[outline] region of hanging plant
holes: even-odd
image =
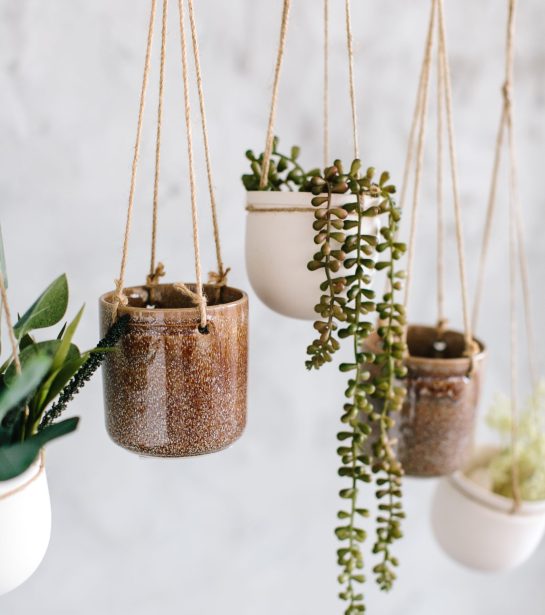
[[[314,235],[309,218],[313,218],[315,212],[311,180],[319,175],[319,169],[306,170],[298,163],[299,147],[292,147],[289,155],[278,152],[278,138],[274,137],[266,184],[261,188],[264,154],[257,155],[250,151],[245,154],[250,162],[250,173],[242,175],[242,181],[247,191],[246,262],[249,278],[254,290],[261,300],[275,311],[291,317],[312,320],[315,316],[314,308],[320,297],[319,285],[320,273],[307,268],[308,252],[313,249]],[[331,194],[330,205],[334,208],[341,208],[353,199],[350,194],[338,191]],[[378,231],[376,216],[367,215],[362,222],[364,234],[375,237]],[[277,238],[283,236],[283,249],[278,251]],[[325,200],[320,206],[324,212]]]
[[[68,305],[68,286],[66,276],[62,275],[53,281],[13,326],[7,302],[7,277],[2,242],[0,236],[0,289],[2,293],[2,304],[12,345],[12,354],[0,365],[0,540],[2,547],[0,554],[0,595],[11,591],[30,577],[42,560],[48,545],[51,526],[51,515],[43,451],[43,447],[49,442],[74,431],[80,419],[75,417],[56,422],[61,413],[72,398],[91,377],[105,357],[107,351],[116,344],[126,324],[124,319],[119,321],[94,350],[81,352],[72,341],[83,312],[83,307],[71,322],[63,326],[55,338],[43,341],[35,340],[35,332],[52,327],[62,321]]]
[[[499,571],[516,567],[530,557],[545,533],[545,428],[543,421],[545,406],[544,386],[538,382],[531,305],[529,294],[530,287],[522,224],[523,216],[518,187],[512,107],[513,87],[515,23],[515,0],[508,0],[505,80],[502,89],[503,105],[497,138],[490,192],[477,278],[478,282],[473,314],[475,324],[479,314],[487,255],[498,188],[502,142],[507,144],[509,165],[508,176],[509,267],[510,345],[510,398],[497,397],[488,415],[488,425],[498,432],[502,441],[500,447],[479,447],[463,470],[440,482],[433,503],[432,518],[435,535],[439,543],[449,555],[466,566],[481,570]],[[535,390],[523,412],[519,413],[518,300],[521,293],[524,310],[528,356],[528,373]],[[519,287],[519,275],[523,283]]]
[[[223,265],[213,182],[193,0],[178,0],[181,53],[195,268],[195,281],[191,283],[159,283],[166,272],[164,266],[156,260],[160,166],[168,17],[168,1],[162,0],[161,49],[150,268],[145,284],[125,288],[125,273],[136,185],[136,169],[140,150],[144,107],[150,68],[157,0],[152,0],[130,187],[128,209],[120,271],[115,290],[100,297],[101,331],[106,331],[121,318],[128,319],[127,332],[121,341],[119,352],[107,357],[103,373],[107,431],[113,441],[131,451],[144,455],[163,457],[183,457],[211,453],[226,448],[241,436],[246,424],[248,332],[248,298],[243,291],[227,286],[228,269]],[[202,282],[196,178],[194,163],[186,31],[190,29],[198,96],[217,263],[217,271],[211,273],[208,285]],[[190,22],[186,25],[186,3]]]
[[[364,560],[361,546],[368,534],[360,523],[370,512],[360,501],[364,483],[374,482],[379,511],[373,550],[379,561],[372,570],[381,589],[389,590],[396,577],[397,560],[391,551],[392,544],[402,536],[400,523],[403,518],[401,482],[404,470],[396,457],[391,432],[406,392],[400,381],[407,374],[403,364],[405,348],[403,337],[405,318],[404,307],[397,301],[397,293],[401,290],[404,273],[395,266],[405,251],[405,245],[396,240],[400,214],[392,198],[396,188],[389,182],[389,173],[382,173],[376,183],[374,168],[361,175],[361,162],[355,159],[346,173],[338,160],[321,174],[311,176],[306,185],[313,194],[315,244],[320,248],[308,264],[308,270],[320,272],[322,277],[320,302],[314,308],[320,317],[313,325],[319,335],[307,348],[307,369],[318,369],[331,361],[343,342],[352,344],[353,360],[339,364],[340,371],[349,374],[341,420],[343,429],[338,433],[340,465],[339,475],[349,481],[339,494],[344,503],[338,514],[341,524],[334,532],[343,545],[338,551],[339,581],[342,587],[340,597],[348,603],[347,614],[364,612],[363,594],[357,589],[364,581]],[[388,290],[377,303],[371,285],[373,270],[382,271],[388,280]],[[384,221],[379,237],[365,233],[365,220],[378,217]],[[380,340],[375,354],[365,350],[365,342],[374,331]],[[333,195],[347,195],[347,203],[334,206]],[[372,433],[377,434],[370,451],[366,452],[366,443]],[[381,260],[373,260],[376,252]]]
[[[514,568],[528,559],[537,548],[545,532],[545,385],[542,381],[528,401],[518,423],[516,449],[512,447],[511,435],[513,427],[511,399],[498,395],[488,412],[487,423],[500,436],[501,446],[491,446],[478,448],[466,468],[441,483],[435,495],[432,511],[432,521],[435,535],[439,543],[450,556],[466,566],[480,570],[497,571]]]

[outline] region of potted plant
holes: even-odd
[[[373,167],[362,174],[360,161],[356,158],[346,172],[339,160],[322,172],[307,178],[306,187],[313,195],[311,202],[314,212],[313,232],[318,249],[308,264],[308,270],[319,272],[322,282],[318,282],[321,296],[315,308],[319,318],[313,324],[318,336],[307,348],[307,369],[318,369],[332,360],[344,340],[350,346],[351,358],[338,366],[348,377],[339,434],[339,475],[348,482],[339,493],[343,504],[338,514],[340,524],[334,532],[342,544],[338,551],[340,598],[347,602],[346,614],[354,615],[365,610],[364,599],[359,587],[364,582],[362,545],[368,533],[360,523],[371,514],[361,500],[365,484],[374,483],[375,495],[379,502],[373,551],[378,560],[372,570],[381,589],[389,591],[396,577],[397,558],[392,553],[392,544],[402,536],[401,523],[403,517],[401,484],[403,469],[396,456],[392,430],[406,392],[401,382],[407,373],[403,363],[406,347],[404,341],[405,311],[397,298],[405,273],[397,269],[397,262],[405,251],[405,245],[396,239],[400,214],[393,199],[395,188],[389,181],[389,173],[382,173],[376,181]],[[388,289],[378,301],[371,286],[371,274],[375,270],[384,273],[388,282]],[[366,232],[368,219],[380,220],[382,224],[378,236]],[[365,349],[365,342],[372,334],[378,337],[375,353]],[[346,196],[344,204],[338,204],[333,198],[337,193]],[[372,433],[376,434],[371,447],[366,446]],[[376,251],[378,260],[370,258]]]
[[[278,313],[295,318],[310,320],[315,318],[314,306],[318,303],[320,296],[319,285],[321,273],[307,269],[308,255],[313,249],[315,235],[312,225],[315,209],[311,203],[313,195],[309,187],[309,180],[320,172],[316,169],[306,171],[299,162],[300,149],[296,146],[292,147],[289,154],[281,152],[278,148],[278,138],[274,138],[266,183],[261,180],[264,154],[256,155],[251,149],[245,153],[250,163],[250,172],[242,176],[242,181],[247,193],[246,252],[246,263],[249,280],[258,297],[269,307]],[[365,217],[362,232],[368,235],[376,235],[379,225],[374,217]],[[337,192],[331,195],[331,205],[338,208],[354,199],[349,195]],[[365,199],[373,198],[366,194]],[[325,212],[323,205],[319,208]]]
[[[407,475],[421,477],[430,477],[447,475],[459,469],[467,462],[472,450],[475,419],[481,388],[486,354],[484,346],[480,341],[474,341],[479,350],[469,358],[466,352],[464,334],[454,330],[440,330],[436,327],[410,324],[407,329],[407,340],[408,352],[404,360],[407,373],[405,384],[407,391],[396,426],[395,435],[397,455]],[[373,353],[379,340],[375,334],[366,341],[366,347]]]
[[[72,398],[90,378],[103,360],[107,348],[114,345],[122,332],[125,322],[121,321],[93,351],[82,352],[71,342],[83,312],[83,307],[68,325],[64,325],[55,338],[42,341],[35,340],[34,334],[36,330],[52,327],[61,321],[66,311],[68,302],[68,286],[66,276],[62,275],[53,281],[12,327],[6,295],[7,278],[0,239],[0,286],[2,290],[2,306],[6,316],[9,336],[12,342],[12,354],[0,366],[0,595],[11,591],[30,577],[43,559],[49,542],[51,523],[51,515],[43,449],[48,442],[75,431],[79,419],[75,417],[56,421]]]
[[[465,468],[440,481],[434,497],[432,509],[432,525],[437,540],[448,555],[464,565],[478,570],[499,571],[514,568],[528,559],[536,549],[545,531],[545,383],[541,382],[527,402],[517,429],[518,435],[514,449],[510,441],[512,424],[511,401],[499,395],[490,408],[487,418],[488,425],[497,432],[502,445],[478,448]],[[515,505],[514,488],[518,489],[520,506]],[[513,480],[513,468],[518,478],[516,488]]]

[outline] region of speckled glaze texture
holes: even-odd
[[[485,355],[484,348],[480,343],[481,351],[473,357],[473,368],[470,375],[470,360],[464,356],[464,336],[460,333],[448,330],[441,339],[446,343],[446,349],[442,356],[434,357],[433,343],[438,340],[436,327],[411,326],[408,333],[408,344],[411,355],[407,360],[408,376],[406,381],[407,395],[399,421],[399,435],[398,456],[407,475],[429,477],[451,474],[466,463],[472,449],[475,419],[481,389]]]
[[[483,345],[479,342],[480,352],[473,357],[473,368],[470,376],[470,360],[464,356],[464,337],[460,332],[446,331],[441,338],[447,345],[441,354],[434,349],[434,343],[439,340],[436,327],[410,326],[407,339],[410,354],[405,363],[409,373],[404,383],[407,389],[407,396],[400,412],[396,419],[395,436],[397,440],[397,456],[403,466],[406,475],[418,477],[432,477],[450,474],[459,469],[467,462],[472,449],[476,412],[480,396],[486,354]],[[378,339],[374,336],[366,345],[372,350],[376,350]]]
[[[103,368],[103,378],[107,431],[114,442],[127,449],[143,455],[166,457],[182,457],[206,454],[224,449],[238,439],[244,430],[246,419],[248,343],[248,300],[246,294],[236,289],[204,286],[207,299],[208,333],[200,333],[198,312],[185,296],[168,283],[155,287],[153,298],[154,307],[147,307],[149,297],[146,287],[126,288],[129,304],[118,308],[118,315],[130,315],[128,331],[122,338],[116,351],[108,355]],[[100,297],[100,327],[103,335],[113,321],[113,292]]]

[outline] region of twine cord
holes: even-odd
[[[8,335],[12,351],[12,356],[16,371],[19,376],[21,373],[21,365],[19,357],[19,351],[17,341],[14,334],[13,325],[4,278],[2,272],[0,272],[0,292],[2,307],[7,325]]]
[[[140,95],[136,137],[134,149],[134,154],[132,163],[128,206],[122,252],[122,256],[120,268],[119,278],[115,280],[114,305],[114,320],[117,313],[118,306],[121,304],[126,305],[128,301],[124,293],[124,282],[128,252],[128,248],[133,212],[137,172],[141,142],[143,121],[145,105],[146,94],[149,77],[154,28],[154,24],[157,4],[157,0],[151,0],[151,7],[148,31],[143,77]]]
[[[359,158],[358,118],[357,115],[355,78],[354,71],[354,62],[353,39],[351,19],[351,7],[350,0],[345,0],[345,10],[346,32],[349,78],[349,89],[351,108],[354,158]]]
[[[324,67],[324,82],[323,105],[323,164],[325,169],[329,164],[329,80],[329,0],[324,0],[324,55],[323,59]]]
[[[443,65],[439,56],[437,59],[437,187],[437,227],[437,324],[438,334],[441,339],[447,324],[445,313],[445,227],[443,193],[443,122],[444,74]]]
[[[458,166],[455,145],[452,103],[452,91],[449,65],[447,59],[447,50],[443,0],[438,0],[439,38],[439,52],[443,69],[445,90],[445,106],[448,142],[448,147],[450,162],[456,232],[456,238],[462,300],[463,319],[464,323],[466,352],[467,356],[472,357],[477,351],[477,345],[473,338],[469,313],[469,302],[467,284],[467,270],[465,258],[465,251],[458,180]]]
[[[212,283],[222,286],[227,284],[227,276],[230,269],[225,269],[222,258],[222,254],[217,211],[217,205],[214,187],[210,149],[205,106],[205,102],[202,78],[198,37],[193,0],[188,0],[189,16],[195,67],[200,114],[205,157],[206,169],[213,228],[213,232],[215,245],[217,266],[217,272],[210,272],[209,277]]]
[[[279,43],[275,68],[271,101],[264,153],[262,165],[262,170],[259,188],[264,189],[267,183],[274,140],[274,129],[278,99],[281,71],[285,50],[287,33],[291,3],[291,0],[284,0],[281,21],[281,26]]]
[[[156,252],[158,213],[161,149],[161,141],[164,99],[164,87],[166,55],[167,24],[168,10],[168,0],[163,0],[160,67],[159,90],[156,135],[155,166],[153,197],[152,231],[150,265],[149,274],[147,280],[148,287],[156,286],[161,276],[160,270],[156,264]],[[164,267],[162,269],[164,275]]]
[[[185,14],[183,0],[178,0],[181,41],[182,73],[184,92],[184,104],[186,128],[188,161],[190,185],[193,239],[196,281],[196,292],[194,293],[181,283],[174,285],[190,298],[198,306],[200,317],[200,328],[205,328],[207,323],[206,308],[206,298],[203,291],[200,255],[198,218],[196,184],[194,165],[191,119],[191,108],[189,92],[189,83],[187,53],[187,46],[185,30]]]

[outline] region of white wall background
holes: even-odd
[[[100,376],[94,380],[71,407],[83,419],[78,434],[49,447],[48,468],[54,511],[53,541],[42,567],[26,585],[0,601],[1,615],[26,615],[38,609],[44,615],[146,615],[153,613],[256,615],[334,614],[342,611],[337,599],[334,526],[337,503],[335,440],[343,381],[333,367],[311,375],[304,368],[304,349],[311,335],[310,325],[278,317],[253,298],[249,424],[244,438],[229,451],[205,458],[183,461],[144,461],[112,445],[104,431]],[[71,314],[84,302],[89,306],[78,337],[83,347],[97,341],[97,300],[117,276],[144,47],[148,0],[0,0],[0,211],[9,262],[12,304],[21,311],[53,277],[66,270],[71,284]],[[245,170],[244,149],[263,144],[281,2],[198,0],[197,5],[212,146],[226,260],[233,270],[231,283],[248,289],[244,266],[244,194],[238,177]],[[407,535],[398,548],[402,566],[399,582],[391,595],[380,595],[371,583],[367,587],[369,613],[387,615],[510,615],[518,611],[536,615],[545,613],[545,546],[521,570],[499,577],[470,573],[447,560],[434,543],[427,518],[433,481],[406,481]],[[449,0],[447,11],[468,258],[473,283],[492,160],[492,150],[499,113],[506,1]],[[428,13],[427,1],[371,0],[353,3],[362,148],[365,161],[400,177]],[[517,64],[517,112],[522,190],[535,305],[542,305],[544,199],[542,185],[545,144],[545,46],[542,35],[545,4],[539,0],[521,2]],[[303,0],[294,3],[277,129],[285,145],[302,144],[305,164],[321,163],[321,2]],[[171,25],[159,251],[173,279],[191,279],[193,270],[175,21]],[[486,397],[508,379],[506,221],[503,213],[491,255],[485,316],[479,332],[491,349]],[[128,281],[143,281],[148,256],[155,86],[148,109]],[[431,158],[420,229],[412,318],[431,322],[435,317],[433,275],[433,162]],[[333,2],[333,154],[349,158],[350,147],[342,2]],[[450,257],[449,306],[454,323],[460,321],[455,261]],[[209,220],[202,214],[205,269],[213,268]],[[537,319],[538,343],[545,333],[541,318]],[[201,181],[201,206],[206,208],[205,184]]]

